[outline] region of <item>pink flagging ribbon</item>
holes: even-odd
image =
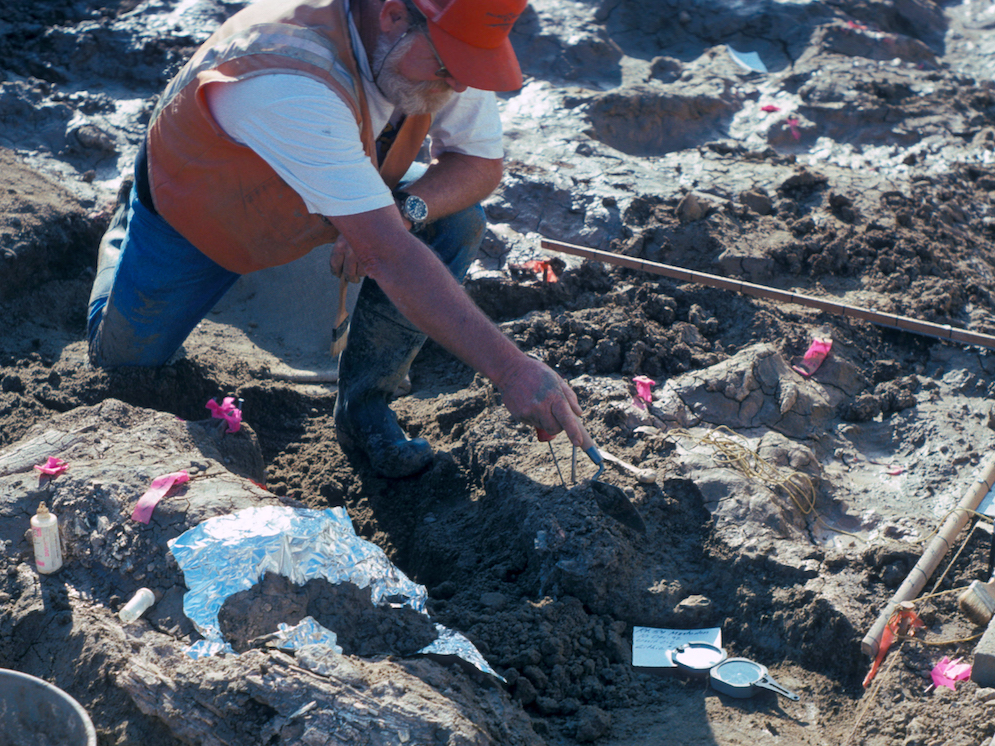
[[[971,674],[971,665],[962,663],[960,658],[952,660],[945,656],[931,671],[931,677],[936,687],[945,686],[953,690],[957,681],[966,680]]]
[[[42,474],[50,476],[56,476],[65,472],[68,467],[67,463],[61,459],[54,457],[49,457],[44,465],[35,465],[34,468]]]
[[[652,404],[652,387],[656,382],[646,376],[639,375],[632,379],[636,386],[637,394],[633,401],[633,405],[638,408],[645,410],[647,404]]]
[[[224,419],[228,424],[227,433],[236,433],[240,429],[242,417],[241,410],[235,407],[235,397],[225,397],[220,405],[213,399],[207,402],[206,407],[211,411],[214,418]]]
[[[180,471],[156,477],[152,482],[149,488],[139,500],[134,509],[131,518],[136,521],[146,524],[150,521],[153,511],[157,504],[169,491],[172,487],[189,481],[189,477],[186,471]]]
[[[795,371],[806,377],[813,375],[818,369],[826,357],[830,353],[832,346],[832,339],[814,338],[801,363],[791,366]]]

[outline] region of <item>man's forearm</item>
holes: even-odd
[[[407,191],[424,199],[429,207],[429,221],[435,220],[458,212],[482,201],[497,188],[503,173],[502,161],[469,156],[457,153],[444,153],[428,167],[424,175],[407,187]]]
[[[515,419],[554,435],[564,430],[575,445],[587,448],[593,444],[579,417],[581,410],[575,394],[555,372],[543,363],[527,356],[480,311],[438,258],[425,246],[408,234],[411,241],[400,244],[400,265],[408,271],[402,272],[386,266],[370,274],[403,314],[431,338],[493,382],[501,393],[505,405]]]
[[[410,241],[408,246],[398,246],[395,260],[372,269],[370,275],[409,321],[450,352],[501,387],[503,378],[516,357],[523,354],[486,316],[473,302],[445,267],[426,246],[409,234],[405,234]]]

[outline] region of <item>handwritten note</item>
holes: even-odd
[[[712,628],[685,630],[643,627],[633,627],[633,647],[632,666],[637,667],[675,668],[670,654],[678,647],[689,642],[702,642],[721,647],[721,628]]]

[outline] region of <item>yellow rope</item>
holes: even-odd
[[[980,638],[983,633],[964,638],[953,638],[933,641],[912,637],[901,636],[897,639],[913,641],[925,646],[932,646],[939,647],[956,644],[971,642]]]
[[[693,440],[697,444],[712,448],[717,452],[714,457],[720,465],[735,469],[749,478],[763,482],[774,492],[778,487],[785,492],[804,516],[812,515],[814,522],[820,522],[829,530],[850,536],[862,542],[866,541],[857,534],[832,526],[819,515],[815,508],[816,492],[811,479],[803,473],[783,470],[765,460],[755,451],[751,450],[737,440],[740,436],[724,424],[700,436],[684,429],[667,430],[666,435]]]

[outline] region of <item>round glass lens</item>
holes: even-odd
[[[751,684],[759,679],[759,670],[756,665],[745,661],[731,661],[723,664],[717,672],[722,680],[732,684],[741,685]]]

